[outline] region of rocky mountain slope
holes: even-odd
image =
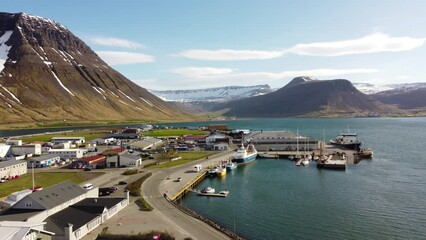
[[[74,35],[65,27],[51,20],[22,13],[13,14],[0,12],[0,123],[27,122],[37,122],[61,120],[83,121],[108,120],[117,120],[121,121],[134,120],[166,120],[180,118],[189,118],[186,114],[160,99],[141,87],[132,82],[109,66],[81,40]]]
[[[358,90],[347,80],[342,79],[330,80],[316,80],[305,77],[299,77],[294,79],[284,87],[274,92],[261,96],[237,100],[216,106],[216,110],[223,109],[227,109],[226,115],[230,116],[245,117],[276,117],[299,116],[377,116],[387,114],[400,113],[398,109],[381,103],[362,93]]]
[[[402,88],[397,88],[390,90],[381,92],[371,95],[375,99],[383,103],[387,104],[391,104],[399,107],[405,109],[426,109],[426,88],[424,87],[406,86]]]
[[[263,95],[272,91],[269,85],[258,85],[254,86],[232,86],[213,88],[200,89],[186,90],[172,90],[164,91],[148,90],[152,93],[158,97],[166,101],[186,102],[203,101],[226,101],[249,97]]]

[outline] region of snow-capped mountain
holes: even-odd
[[[426,88],[426,83],[410,83],[394,84],[380,85],[376,85],[368,83],[353,83],[353,84],[357,89],[365,94],[370,95],[385,92],[391,91],[394,92],[404,92],[411,91],[419,89]]]
[[[232,86],[213,88],[200,89],[188,90],[170,90],[164,91],[148,90],[152,93],[158,97],[166,101],[185,102],[203,101],[208,102],[212,102],[225,101],[243,98],[255,96],[263,95],[272,91],[269,85],[257,85],[255,86]]]

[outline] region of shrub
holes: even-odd
[[[128,170],[127,170],[123,173],[121,174],[124,175],[130,175],[137,174],[138,173],[138,169],[130,169]]]
[[[153,207],[142,197],[138,199],[135,202],[139,207],[141,211],[152,211],[153,209]]]
[[[152,175],[152,173],[150,172],[135,181],[127,185],[126,188],[131,196],[141,196],[141,194],[140,189],[142,184],[146,179]]]

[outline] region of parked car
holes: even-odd
[[[125,185],[129,184],[125,181],[119,181],[119,183],[117,184],[121,185]]]
[[[177,182],[181,182],[182,181],[182,177],[178,177],[175,181]]]
[[[93,184],[89,183],[86,184],[82,187],[87,190],[92,189],[93,188]]]
[[[155,236],[154,234],[152,240],[161,240],[161,234],[160,233],[156,233]]]
[[[92,171],[92,169],[87,167],[86,168],[85,166],[84,171]]]
[[[110,191],[113,192],[117,190],[118,190],[118,188],[114,186],[112,186],[111,188],[110,186]]]

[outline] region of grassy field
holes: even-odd
[[[182,159],[169,162],[158,165],[153,165],[147,168],[166,168],[170,167],[177,166],[191,162],[197,160],[205,158],[212,155],[216,154],[218,152],[179,152],[175,155],[177,155],[177,157],[181,157]]]
[[[105,129],[95,129],[91,130],[87,130],[68,132],[64,133],[48,134],[33,136],[21,138],[23,142],[30,142],[41,141],[45,142],[50,141],[52,137],[85,137],[85,141],[89,141],[93,139],[103,137],[108,134]]]
[[[191,135],[206,135],[209,133],[205,131],[196,130],[182,129],[162,129],[160,130],[155,130],[144,133],[145,136],[158,137],[176,136]]]
[[[55,184],[68,180],[70,180],[78,184],[103,174],[105,173],[100,172],[87,172],[81,171],[83,172],[43,172],[35,173],[35,184],[44,188],[48,187]],[[31,188],[32,186],[32,177],[31,173],[28,173],[17,179],[14,179],[4,183],[0,183],[0,197],[6,196],[14,192]]]

